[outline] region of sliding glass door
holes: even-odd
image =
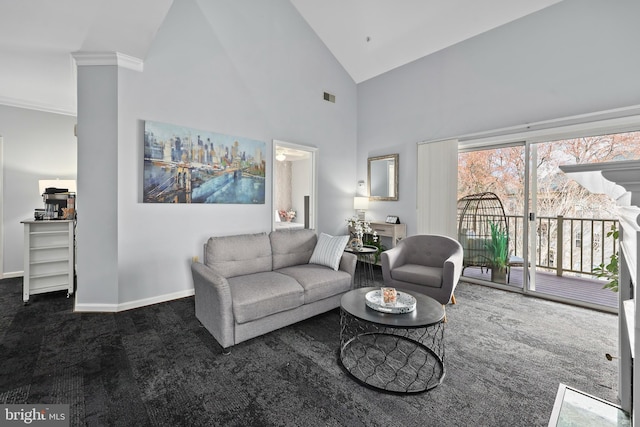
[[[528,141],[516,144],[489,146],[473,149],[460,150],[458,160],[458,238],[465,248],[465,265],[463,276],[472,281],[480,281],[570,303],[614,310],[617,306],[617,294],[603,288],[607,280],[598,277],[597,273],[608,266],[618,250],[615,231],[618,227],[615,202],[604,195],[591,194],[577,183],[567,178],[558,166],[563,165],[640,159],[640,132],[623,133],[539,141]],[[507,236],[506,278],[496,278],[491,271],[501,264],[495,262],[489,223],[500,224],[494,213],[486,206],[475,206],[475,217],[471,220],[473,211],[466,202],[478,195],[487,199],[486,194],[496,195],[504,211],[504,226]]]
[[[509,287],[523,288],[523,265],[525,256],[526,228],[525,218],[526,206],[526,153],[524,143],[520,143],[473,150],[461,150],[458,159],[458,237],[465,251],[464,269],[463,277],[490,282]],[[500,233],[504,233],[507,250],[499,254],[498,240]]]
[[[597,278],[598,266],[606,266],[617,251],[617,241],[614,231],[618,226],[615,200],[601,194],[592,194],[574,181],[568,179],[560,169],[560,165],[595,163],[639,159],[640,155],[640,132],[621,133],[580,137],[530,144],[531,170],[530,176],[531,188],[530,195],[532,218],[530,240],[531,264],[539,274],[529,285],[528,291],[563,301],[597,307],[618,308],[617,294],[603,287],[607,282]]]

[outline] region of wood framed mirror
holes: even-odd
[[[368,192],[370,200],[391,201],[398,201],[399,154],[388,155],[368,158]]]

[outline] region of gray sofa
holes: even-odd
[[[269,233],[216,237],[211,237],[205,245],[203,263],[196,262],[191,265],[195,291],[195,308],[196,316],[223,348],[225,354],[231,346],[266,333],[330,310],[339,307],[341,296],[352,288],[357,256],[342,252],[338,271],[322,265],[308,263],[318,240],[314,230],[282,230]]]

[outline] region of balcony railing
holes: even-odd
[[[536,243],[536,267],[549,271],[555,271],[557,276],[561,276],[565,273],[594,276],[593,268],[603,263],[607,265],[612,254],[617,253],[617,240],[607,235],[613,226],[618,230],[618,221],[614,219],[596,219],[557,217],[537,217],[535,233]],[[510,253],[517,256],[523,256],[523,237],[526,230],[524,226],[525,222],[522,216],[507,215]]]

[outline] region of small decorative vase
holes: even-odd
[[[507,272],[506,268],[492,268],[491,271],[491,282],[505,284],[507,283]]]
[[[354,251],[361,251],[363,247],[363,243],[361,239],[356,238],[352,238],[349,243],[349,247]]]

